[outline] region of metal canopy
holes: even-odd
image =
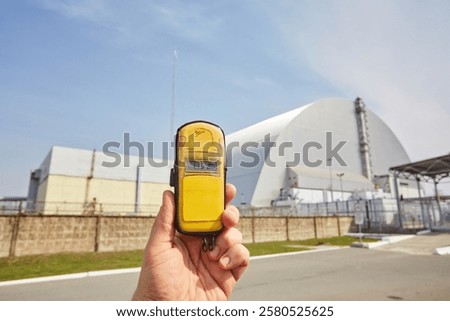
[[[430,179],[436,182],[438,182],[444,178],[450,176],[450,154],[442,156],[433,158],[415,162],[398,166],[392,167],[391,166],[390,171],[396,172],[397,176],[408,179],[413,177],[417,179],[418,177],[425,181]]]
[[[450,176],[450,154],[433,158],[415,162],[398,166],[392,167],[389,169],[394,173],[395,187],[395,192],[397,201],[399,225],[402,227],[402,210],[401,199],[398,188],[398,178],[404,178],[406,179],[415,178],[417,181],[418,192],[421,205],[422,216],[425,222],[425,216],[424,209],[422,205],[422,200],[420,182],[421,180],[426,181],[432,180],[434,182],[435,190],[435,196],[438,208],[439,217],[442,217],[442,211],[441,209],[437,186],[442,179]],[[429,227],[432,231],[431,219],[429,219]]]

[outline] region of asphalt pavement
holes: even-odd
[[[450,300],[450,280],[449,276],[450,256],[425,255],[414,255],[390,251],[377,251],[358,248],[347,248],[338,250],[323,252],[311,252],[291,256],[270,258],[253,261],[249,269],[237,286],[232,296],[233,300],[332,300]]]

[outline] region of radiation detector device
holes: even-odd
[[[206,121],[193,121],[185,124],[178,128],[175,139],[175,156],[174,165],[171,171],[170,185],[174,187],[175,201],[175,225],[178,232],[182,234],[198,236],[202,238],[202,249],[205,251],[213,249],[216,237],[223,227],[221,217],[225,207],[226,162],[225,137],[221,127]]]

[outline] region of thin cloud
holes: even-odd
[[[37,4],[45,9],[50,10],[71,18],[75,18],[87,20],[93,22],[100,23],[108,19],[109,11],[108,2],[101,0],[96,0],[92,1],[86,0],[75,1],[47,0],[40,0]]]
[[[387,122],[398,136],[413,159],[437,156],[450,152],[450,147],[445,138],[450,136],[450,98],[446,93],[450,75],[450,65],[448,59],[450,55],[450,25],[443,12],[448,12],[448,4],[444,2],[440,6],[414,3],[389,1],[385,2],[329,2],[303,7],[291,3],[290,11],[274,11],[275,25],[279,27],[286,41],[301,59],[350,97],[358,95]]]
[[[198,42],[203,42],[213,39],[215,31],[221,26],[222,20],[218,14],[211,11],[209,7],[193,3],[173,1],[163,2],[141,1],[121,1],[87,0],[82,1],[68,0],[41,0],[37,3],[43,8],[69,18],[88,22],[114,31],[112,36],[118,43],[127,44],[145,44],[157,37],[168,36],[182,40]]]

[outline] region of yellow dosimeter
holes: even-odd
[[[214,246],[215,237],[222,229],[221,215],[225,206],[225,193],[226,173],[225,140],[224,133],[220,127],[212,123],[204,121],[195,121],[182,125],[177,131],[175,141],[175,157],[174,166],[171,173],[171,184],[174,188],[176,207],[176,229],[183,234],[202,236],[202,247],[204,251],[211,250]]]

